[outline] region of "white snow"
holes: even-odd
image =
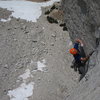
[[[18,77],[18,78],[22,78],[23,79],[23,83],[17,88],[13,90],[8,91],[8,94],[7,94],[10,98],[10,100],[28,100],[28,97],[32,96],[34,88],[34,84],[36,83],[32,82],[31,82],[27,84],[27,81],[26,80],[31,77],[33,77],[31,73],[33,71],[30,71],[29,67],[33,65],[34,63],[31,59],[31,63],[30,64],[25,71],[26,72]],[[45,63],[46,65],[46,60],[44,59],[42,60],[37,62],[37,72],[39,70],[40,71],[44,71],[45,66],[46,67]]]
[[[52,5],[54,2],[59,1],[61,0],[51,0],[51,1],[39,3],[27,1],[0,1],[0,7],[3,8],[7,8],[7,10],[12,11],[13,11],[11,16],[16,17],[14,18],[19,18],[24,19],[28,21],[37,22],[37,19],[41,16],[42,12],[41,7],[44,7]]]
[[[8,94],[10,98],[10,100],[28,100],[28,96],[29,97],[33,94],[34,84],[36,83],[32,82],[31,82],[27,84],[26,85],[26,80],[31,77],[32,77],[31,72],[29,69],[26,69],[24,74],[21,75],[17,78],[22,78],[23,79],[23,83],[17,88],[13,90],[8,91]]]
[[[12,19],[10,18],[6,19],[1,19],[0,21],[5,22],[10,21]]]
[[[9,91],[8,94],[9,95],[11,99],[9,100],[28,100],[28,96],[29,98],[33,93],[34,86],[34,82],[32,82],[28,84],[24,83],[20,85],[21,86],[17,88],[17,89]]]
[[[37,68],[38,66],[37,70],[42,71],[44,71],[44,68],[47,66],[45,64],[46,62],[44,58],[41,63],[39,60],[37,63]]]
[[[19,78],[23,78],[21,79],[25,80],[30,77],[32,77],[31,73],[29,69],[26,69],[24,74],[20,75]]]

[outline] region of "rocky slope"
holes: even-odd
[[[91,50],[96,49],[95,53],[93,55],[90,60],[89,65],[89,70],[85,78],[81,81],[77,87],[73,92],[70,97],[65,100],[99,100],[100,98],[99,94],[100,94],[100,60],[100,49],[99,45],[100,33],[99,29],[100,25],[100,1],[98,0],[66,0],[62,0],[62,8],[64,12],[64,19],[66,23],[66,25],[68,29],[70,36],[73,42],[75,38],[79,38],[83,40],[85,47],[85,52],[88,54]]]
[[[96,0],[62,0],[62,6],[64,13],[66,25],[70,34],[70,38],[68,32],[62,30],[62,28],[57,24],[52,24],[48,23],[46,15],[44,15],[44,12],[37,22],[38,23],[28,22],[26,21],[21,19],[11,18],[11,21],[5,22],[1,22],[0,20],[0,100],[11,100],[15,98],[16,100],[16,95],[17,93],[19,98],[20,91],[16,92],[16,90],[20,89],[22,85],[26,86],[23,90],[27,93],[27,85],[32,87],[31,94],[30,93],[29,95],[23,99],[30,100],[99,100],[100,96],[99,97],[100,91],[100,45],[99,47],[98,42],[99,38],[98,35],[94,34],[98,29],[100,21],[99,18],[100,18],[100,14],[99,9],[100,1]],[[78,82],[78,77],[77,73],[73,71],[70,67],[71,62],[72,60],[72,56],[67,51],[71,48],[72,44],[71,40],[72,40],[73,42],[75,38],[80,38],[84,41],[85,49],[86,53],[88,54],[91,50],[96,49],[95,54],[94,52],[89,61],[89,71],[81,82]],[[13,12],[11,12],[6,9],[4,9],[0,8],[0,12],[2,13],[0,16],[1,20],[3,18],[7,19],[10,15]],[[15,95],[9,93],[13,93],[11,92],[15,92]],[[47,10],[43,7],[43,11]],[[40,67],[40,64],[43,68],[43,69],[38,67]]]
[[[71,61],[72,59],[71,55],[67,52],[72,45],[68,32],[62,30],[62,26],[61,28],[58,24],[50,24],[47,20],[46,14],[45,16],[43,12],[42,16],[41,16],[37,22],[38,23],[30,22],[25,21],[27,20],[17,19],[12,17],[10,21],[4,22],[0,21],[0,100],[23,100],[23,98],[27,100],[62,100],[66,98],[66,96],[69,96],[69,94],[77,85],[78,78],[77,73],[73,73],[75,72],[70,68]],[[1,19],[6,17],[10,15],[12,13],[7,10],[8,9],[2,9],[1,7],[0,12],[4,12],[0,17]],[[31,89],[31,94],[30,92],[28,89]],[[44,7],[43,11],[46,9]],[[42,69],[41,66],[45,68]],[[29,87],[27,86],[31,86],[31,88]],[[21,97],[24,96],[26,97]]]

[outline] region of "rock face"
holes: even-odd
[[[70,35],[73,41],[76,38],[80,38],[84,40],[84,44],[86,44],[86,51],[88,52],[92,49],[96,47],[96,42],[95,44],[96,39],[95,34],[94,34],[96,30],[100,25],[100,9],[99,11],[100,5],[100,1],[98,0],[73,0],[75,1],[71,0],[62,0],[62,5],[65,16],[64,14],[65,19],[64,17],[67,26],[70,33]]]
[[[71,95],[67,98],[65,99],[68,100],[100,100],[100,53],[99,51],[98,54],[96,58],[96,63],[95,67],[90,70],[89,71],[85,77],[78,85],[76,89],[73,90],[75,91],[72,91]],[[100,45],[98,49],[100,51]]]
[[[91,50],[96,49],[96,51],[91,58],[89,64],[89,70],[87,74],[83,80],[81,81],[77,87],[72,93],[66,100],[99,100],[100,98],[99,93],[100,95],[100,84],[99,86],[100,80],[100,61],[100,47],[99,45],[100,33],[99,29],[100,25],[100,1],[98,0],[62,0],[62,7],[64,14],[64,19],[72,40],[73,42],[75,38],[79,38],[83,40],[85,47],[85,52],[88,54]]]

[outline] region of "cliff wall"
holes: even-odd
[[[96,46],[96,38],[95,34],[94,34],[96,30],[97,30],[100,25],[100,1],[98,0],[62,0],[62,5],[64,13],[64,19],[66,23],[67,27],[71,37],[72,41],[76,38],[80,38],[83,39],[84,43],[86,47],[86,51],[89,52],[90,50],[95,48]]]
[[[99,97],[100,91],[100,47],[99,45],[100,33],[99,29],[100,25],[100,1],[98,0],[62,0],[62,6],[64,14],[64,20],[68,29],[70,36],[73,42],[74,42],[74,39],[79,38],[83,40],[85,48],[85,52],[88,54],[90,51],[95,49],[95,53],[91,56],[89,63],[89,70],[85,77],[78,85],[76,89],[72,91],[71,95],[65,100],[100,100],[100,95]]]

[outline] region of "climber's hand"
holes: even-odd
[[[83,46],[83,44],[82,40],[78,39],[74,40],[82,45],[80,46]]]

